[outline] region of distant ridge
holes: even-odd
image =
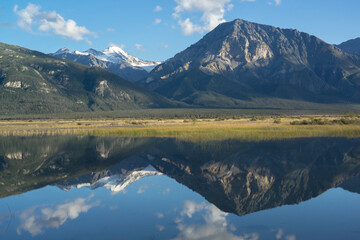
[[[360,57],[360,37],[355,39],[349,40],[338,45],[336,46],[338,47],[345,52],[351,54],[355,55],[359,57]]]
[[[146,77],[151,70],[155,67],[161,63],[161,62],[148,61],[142,60],[136,57],[132,56],[119,47],[115,46],[111,46],[103,51],[98,51],[94,49],[90,49],[84,52],[78,51],[72,51],[67,48],[63,48],[54,53],[49,55],[73,61],[89,66],[94,66],[103,68],[108,70],[127,80],[134,82]]]
[[[175,106],[172,102],[157,94],[148,91],[117,76],[114,74],[98,67],[88,67],[74,62],[61,59],[20,47],[0,43],[0,114],[19,114],[52,113],[77,112],[148,108],[169,107]],[[68,50],[62,49],[63,53]]]

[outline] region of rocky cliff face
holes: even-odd
[[[360,38],[356,38],[356,39],[349,40],[338,45],[336,46],[345,52],[351,54],[355,55],[359,57],[360,57]]]
[[[220,25],[198,42],[159,66],[153,70],[147,80],[142,82],[145,86],[166,96],[190,103],[201,103],[206,95],[220,95],[217,99],[225,103],[224,98],[235,103],[239,100],[251,100],[257,98],[277,98],[318,102],[341,101],[351,101],[360,102],[359,82],[360,62],[359,58],[346,54],[336,47],[308,34],[295,30],[278,28],[249,22],[238,19],[232,22],[226,23]]]

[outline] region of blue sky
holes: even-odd
[[[91,48],[102,50],[113,44],[123,47],[125,51],[144,59],[163,61],[194,43],[220,22],[233,20],[239,18],[259,23],[277,26],[283,28],[294,28],[317,36],[330,43],[339,43],[353,38],[360,37],[359,18],[360,0],[212,0],[134,0],[130,1],[120,0],[31,0],[0,0],[0,41],[48,53],[66,46],[72,50],[84,50]]]

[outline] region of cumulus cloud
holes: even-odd
[[[156,25],[161,23],[162,21],[162,20],[158,18],[154,20],[155,21],[152,23]]]
[[[22,230],[29,232],[33,236],[39,235],[43,232],[43,228],[58,228],[62,225],[69,219],[76,219],[82,213],[86,213],[92,208],[99,205],[99,202],[93,203],[89,203],[90,199],[94,196],[90,196],[88,199],[80,198],[70,202],[56,206],[54,209],[49,208],[45,208],[39,209],[37,207],[26,210],[21,213],[20,217],[21,225],[17,229],[18,234],[20,235]]]
[[[166,43],[161,43],[161,46],[166,49],[170,48],[168,47],[170,46]],[[166,194],[164,193],[169,193],[170,191],[170,189],[169,188],[165,189],[166,190],[162,193]]]
[[[39,32],[48,33],[52,32],[52,33],[78,41],[84,40],[91,44],[87,37],[88,36],[96,36],[96,34],[92,32],[83,26],[79,26],[74,20],[70,19],[66,20],[59,14],[55,11],[48,12],[44,11],[39,11],[41,10],[41,6],[29,3],[26,8],[19,10],[19,6],[15,5],[13,10],[18,16],[18,20],[17,22],[18,26],[25,30],[30,32],[34,32],[34,26]]]
[[[270,5],[274,5],[277,6],[281,5],[282,1],[283,0],[275,0],[267,3]]]
[[[174,10],[173,17],[178,20],[178,23],[182,30],[183,35],[191,35],[197,32],[202,33],[213,30],[218,24],[225,22],[224,16],[227,11],[231,10],[232,7],[231,0],[174,0],[177,4]],[[194,22],[189,18],[183,18],[184,13],[190,13],[193,12],[200,12],[202,15],[200,19],[201,24],[192,23]]]
[[[142,44],[135,44],[136,49],[141,52],[146,52],[146,50]],[[147,187],[146,185],[145,189],[143,185],[142,187],[139,188],[138,193],[143,193]]]
[[[163,10],[163,8],[161,6],[157,5],[154,9],[153,11],[155,12],[159,12]]]
[[[126,45],[124,44],[116,44],[111,42],[107,45],[109,45],[109,47],[117,47],[123,49],[127,48],[126,47]]]
[[[107,28],[107,31],[110,32],[114,32],[117,31],[113,28]]]

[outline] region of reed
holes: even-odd
[[[349,138],[360,137],[360,123],[358,117],[347,118],[347,121],[342,121],[343,116],[331,117],[333,116],[323,117],[321,121],[313,120],[320,118],[317,116],[293,116],[274,119],[270,117],[264,117],[255,120],[251,117],[247,118],[225,119],[194,119],[187,120],[187,119],[166,120],[160,119],[128,119],[118,120],[114,119],[90,120],[48,120],[26,121],[0,121],[0,135],[5,136],[20,136],[65,135],[108,136],[137,137],[168,137],[191,141],[210,140],[239,139],[257,141],[263,140],[280,139],[314,137],[347,137]],[[310,122],[313,124],[293,124],[294,119],[300,122]]]

